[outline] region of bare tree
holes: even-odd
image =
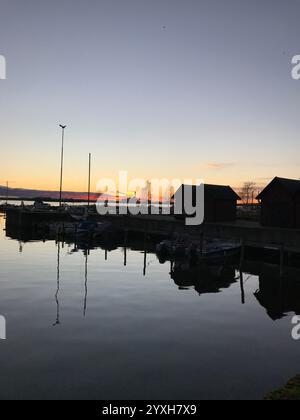
[[[255,196],[255,191],[257,190],[257,186],[255,182],[248,181],[244,183],[240,191],[240,196],[244,204],[248,204],[251,203],[253,204]]]

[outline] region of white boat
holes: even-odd
[[[239,251],[241,246],[239,242],[233,241],[227,241],[216,239],[195,240],[191,238],[190,239],[184,238],[178,238],[174,240],[165,240],[158,244],[156,248],[157,255],[165,259],[192,258],[196,260],[203,260],[204,258],[217,257],[222,257],[237,254]]]

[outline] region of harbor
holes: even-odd
[[[278,388],[292,375],[293,367],[298,357],[298,348],[288,336],[290,317],[299,311],[299,267],[288,266],[281,277],[277,263],[266,262],[256,255],[247,255],[241,268],[239,255],[235,254],[198,264],[181,253],[165,259],[156,247],[167,238],[123,230],[92,238],[82,233],[76,238],[67,228],[65,234],[51,230],[48,235],[38,230],[8,228],[5,219],[0,214],[0,258],[3,280],[0,302],[3,312],[10,318],[10,327],[14,332],[14,340],[8,340],[4,352],[16,354],[23,373],[28,365],[28,353],[35,361],[36,369],[45,371],[34,394],[41,399],[45,392],[56,398],[95,398],[98,393],[105,399],[113,397],[139,398],[144,395],[140,385],[140,378],[148,374],[149,398],[170,397],[201,398],[250,398],[261,399],[271,391]],[[13,383],[7,374],[14,367],[7,363],[0,381],[3,386],[2,397],[8,398],[17,393],[29,398],[32,391],[25,384],[26,375],[16,375]],[[131,382],[125,391],[121,381],[110,381],[111,377],[130,376]],[[180,365],[173,363],[166,380],[161,373],[170,361],[170,357],[181,361]],[[229,377],[225,366],[230,367],[230,376],[235,378],[236,384],[223,394]],[[57,368],[45,369],[53,359],[61,361]],[[217,340],[218,350],[212,361],[211,355]],[[286,350],[286,362],[282,363],[282,345]],[[250,362],[254,355],[259,355],[253,368]],[[11,299],[17,302],[17,309],[11,310]],[[265,351],[265,346],[272,344],[272,354]],[[197,368],[195,364],[201,350],[201,362]],[[217,383],[211,372],[217,368]],[[112,352],[118,354],[118,362],[111,356]],[[78,371],[72,367],[78,364],[82,367]],[[257,385],[249,390],[249,382]],[[35,346],[38,336],[40,345]],[[80,378],[78,385],[73,382]],[[277,368],[274,376],[274,363]],[[161,379],[158,385],[157,374]]]
[[[54,409],[57,401],[89,401],[87,417],[114,415],[201,415],[202,400],[300,400],[300,218],[300,150],[298,122],[300,74],[299,32],[300,1],[221,1],[63,0],[39,1],[4,0],[0,15],[1,164],[0,183],[0,401],[48,401]]]
[[[204,239],[212,241],[220,240],[220,248],[225,241],[238,243],[242,255],[246,252],[259,254],[267,259],[272,257],[279,266],[294,264],[300,264],[300,229],[295,229],[261,226],[258,222],[245,220],[237,220],[233,222],[205,223],[198,226],[186,226],[184,221],[170,215],[118,215],[120,214],[102,216],[91,210],[87,217],[86,206],[77,206],[63,211],[53,208],[35,210],[34,208],[26,209],[19,207],[7,208],[6,217],[7,228],[16,231],[41,231],[47,234],[50,226],[55,224],[63,236],[67,227],[75,236],[79,221],[89,220],[92,228],[93,223],[105,224],[110,226],[121,235],[134,235],[142,238],[146,235],[156,238],[157,244],[162,238],[187,237],[189,242],[197,240],[201,242]]]

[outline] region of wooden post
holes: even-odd
[[[62,241],[64,245],[65,239],[65,225],[63,222],[62,229]]]
[[[76,222],[74,230],[74,246],[76,250],[77,248],[77,232],[78,226]]]
[[[60,225],[59,225],[57,226],[56,227],[56,243],[58,243],[59,239],[59,237]]]
[[[22,218],[23,212],[21,209],[18,214],[18,228],[21,229],[22,225]],[[7,212],[5,212],[5,218],[7,218]]]
[[[245,247],[245,242],[244,237],[241,241],[241,246],[240,259],[239,270],[241,273],[242,269],[242,266],[244,261]]]
[[[47,242],[46,241],[46,226],[44,223],[43,228],[43,243]]]

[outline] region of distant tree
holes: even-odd
[[[253,203],[255,196],[255,191],[257,190],[257,186],[255,182],[248,181],[244,183],[240,191],[240,195],[241,199],[245,205],[246,204]]]
[[[146,191],[148,203],[150,205],[152,201],[152,185],[150,181],[148,180],[147,179],[146,186]]]

